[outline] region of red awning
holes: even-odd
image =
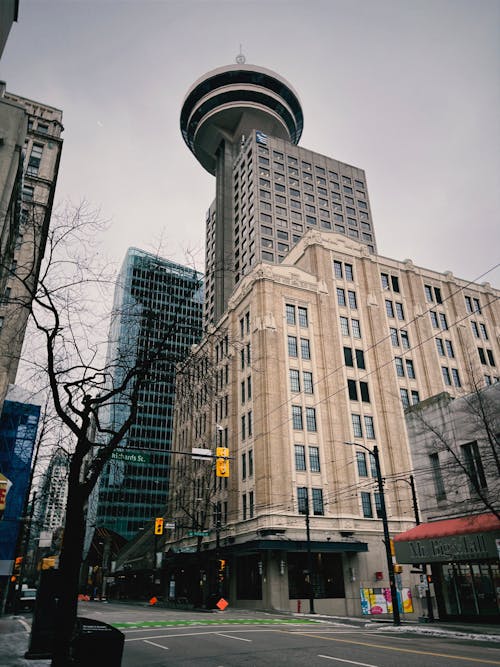
[[[500,530],[500,519],[493,514],[482,514],[472,516],[449,519],[421,524],[409,530],[394,537],[394,542],[399,542],[443,537]]]

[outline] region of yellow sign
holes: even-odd
[[[229,449],[224,447],[217,447],[216,450],[216,456],[219,457],[224,458],[228,458],[229,456]]]
[[[155,519],[154,534],[157,535],[163,535],[164,521],[163,517],[157,517]]]

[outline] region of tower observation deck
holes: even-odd
[[[244,144],[257,131],[294,145],[299,141],[303,126],[303,113],[297,94],[285,79],[271,70],[244,63],[244,57],[240,53],[235,64],[212,70],[196,81],[188,91],[182,106],[180,121],[181,131],[185,142],[198,161],[208,172],[216,177],[216,193],[207,224],[205,282],[205,321],[215,322],[223,313],[237,281],[236,262],[234,243],[238,229],[234,200],[236,196],[233,169]]]
[[[297,94],[285,79],[273,71],[260,67],[238,63],[210,71],[195,82],[186,95],[182,108],[180,122],[183,137],[189,148],[203,167],[212,174],[216,174],[217,152],[222,141],[237,145],[241,139],[255,129],[297,144],[301,136],[303,125],[303,113]]]

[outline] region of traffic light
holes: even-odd
[[[218,563],[219,565],[219,569],[220,571],[224,571],[226,566],[226,560],[224,559],[219,559]]]
[[[154,534],[157,535],[163,535],[164,524],[164,520],[163,517],[157,517],[155,519]]]
[[[427,581],[428,584],[432,584],[433,582],[433,578],[432,574],[428,574],[426,575]]]
[[[216,477],[229,477],[229,449],[224,447],[216,447],[216,454],[217,457],[216,462]]]
[[[403,572],[403,568],[402,565],[398,564],[394,564],[393,569],[394,567],[394,573],[396,574],[400,574]]]

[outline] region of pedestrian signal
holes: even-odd
[[[163,534],[164,522],[164,518],[160,517],[155,518],[154,534],[157,535],[161,535]]]

